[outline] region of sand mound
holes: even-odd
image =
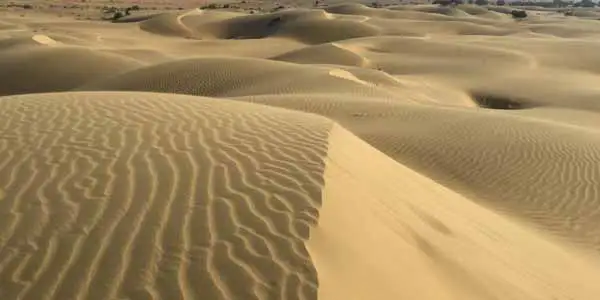
[[[49,46],[54,46],[59,45],[59,43],[51,38],[45,35],[41,35],[37,34],[32,36],[32,40],[42,45]]]
[[[346,4],[341,4],[325,8],[325,11],[335,14],[348,15],[366,16],[374,18],[397,19],[406,19],[429,20],[443,20],[447,19],[447,16],[430,14],[414,10],[406,9],[411,6],[404,6],[392,7],[389,9],[376,9],[365,6],[361,4],[351,3]]]
[[[208,57],[174,61],[139,69],[114,77],[84,86],[79,90],[119,90],[164,92],[207,96],[228,97],[263,94],[314,93],[336,92],[387,97],[395,97],[391,92],[343,78],[331,76],[329,72],[332,68],[324,67],[306,66],[260,59]]]
[[[337,43],[344,47],[352,47],[374,65],[380,66],[385,71],[392,74],[430,74],[441,75],[455,79],[462,77],[471,78],[476,74],[487,75],[491,73],[488,66],[493,66],[496,73],[501,74],[505,72],[517,73],[532,67],[532,59],[525,54],[477,44],[446,43],[427,39],[419,39],[407,37],[387,37],[372,37],[342,41]]]
[[[36,41],[30,36],[22,36],[20,37],[10,37],[2,39],[0,39],[0,51],[13,50],[11,49],[20,48],[25,48],[38,46],[42,46],[44,45]]]
[[[319,45],[305,48],[282,54],[271,59],[297,63],[308,64],[331,64],[349,66],[353,66],[366,67],[369,63],[367,59],[356,53],[333,43]]]
[[[600,140],[596,132],[586,127],[598,125],[598,114],[569,114],[577,117],[578,121],[565,122],[569,117],[556,112],[556,117],[550,117],[536,111],[526,99],[508,99],[525,109],[518,115],[506,114],[506,110],[478,109],[469,108],[468,103],[460,103],[471,101],[468,94],[452,94],[451,90],[441,90],[436,94],[432,89],[429,95],[418,93],[419,87],[404,83],[406,91],[397,96],[407,101],[383,101],[379,99],[330,95],[262,96],[242,97],[236,99],[320,114],[336,120],[369,143],[391,157],[467,195],[481,203],[531,222],[539,227],[592,248],[600,249],[596,206],[600,184],[600,170],[595,162],[600,161]],[[433,102],[442,95],[453,96],[443,103]],[[509,101],[494,94],[492,100]],[[466,108],[447,108],[449,103]],[[492,101],[495,108],[503,108],[500,103]]]
[[[449,6],[429,5],[416,5],[411,7],[413,10],[433,14],[438,14],[455,17],[469,17],[469,14],[458,8]]]
[[[18,28],[18,26],[12,23],[0,21],[0,30],[9,30]]]
[[[181,19],[184,15],[184,13],[166,13],[158,15],[151,16],[146,20],[139,24],[140,29],[153,33],[162,35],[171,36],[186,37],[190,37],[194,34],[191,29],[185,26],[185,24],[181,22]]]
[[[278,32],[278,36],[290,37],[308,44],[317,44],[362,37],[380,35],[380,30],[376,27],[361,21],[342,19],[333,19],[329,17],[324,17],[317,20],[313,19],[296,21],[283,28]]]
[[[218,14],[212,14],[207,18],[206,13],[198,13],[178,15],[172,14],[165,14],[144,22],[140,24],[140,28],[147,31],[160,34],[201,39],[258,39],[272,36],[285,37],[311,44],[317,44],[358,37],[378,35],[379,32],[377,28],[363,23],[357,20],[341,19],[333,18],[322,11],[298,10],[296,11],[284,11],[268,14],[258,15]]]
[[[570,249],[559,246],[542,237],[539,233],[525,228],[479,206],[413,171],[398,164],[336,125],[330,134],[323,201],[318,228],[312,230],[308,248],[319,274],[319,299],[561,299],[593,299],[600,291],[595,281],[600,275],[599,263],[588,260]]]
[[[5,299],[268,299],[316,299],[316,274],[304,245],[310,225],[315,224],[320,204],[328,131],[332,123],[319,117],[274,108],[205,98],[160,94],[103,92],[99,93],[61,93],[0,97],[0,147],[1,151],[0,186],[2,190],[0,229],[1,292]]]
[[[594,30],[590,30],[589,26],[573,27],[565,27],[558,24],[533,24],[528,27],[533,32],[546,34],[564,38],[581,38],[585,37],[596,36],[600,33],[600,29],[594,27]]]
[[[0,95],[5,95],[44,92],[63,91],[72,89],[90,81],[133,69],[141,65],[135,61],[122,56],[104,53],[83,48],[57,47],[37,47],[26,49],[22,51],[12,51],[0,54]],[[50,40],[41,38],[45,43]]]

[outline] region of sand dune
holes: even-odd
[[[316,275],[303,244],[310,226],[315,224],[320,201],[328,131],[332,123],[323,118],[272,108],[205,98],[144,93],[102,92],[27,95],[1,98],[2,134],[0,181],[3,188],[0,264],[3,299],[80,299],[151,298],[174,299],[196,297],[216,299],[313,299],[316,292]]]
[[[479,206],[423,176],[395,162],[339,126],[335,126],[330,133],[323,204],[320,214],[319,226],[312,231],[308,247],[319,274],[319,297],[326,299],[557,299],[565,298],[593,299],[600,291],[595,282],[600,275],[597,261],[590,261],[583,256],[575,257],[572,249],[565,249],[540,237],[539,233],[525,228]],[[388,267],[391,262],[398,267]]]
[[[39,36],[35,42],[44,46],[26,49],[18,48],[13,51],[9,48],[5,53],[0,52],[0,91],[0,95],[20,94],[41,92],[64,91],[75,88],[82,84],[98,78],[103,78],[127,70],[135,68],[141,64],[135,60],[81,48],[69,47],[46,47],[53,40]]]
[[[525,8],[530,16],[517,22],[509,15],[513,7],[480,6],[392,5],[376,9],[356,3],[331,4],[315,10],[307,3],[256,3],[236,3],[253,9],[197,9],[168,11],[147,7],[116,22],[59,18],[40,9],[0,11],[0,299],[56,299],[427,299],[563,299],[594,300],[600,293],[596,283],[600,277],[600,143],[599,34],[594,10],[578,9],[569,17],[555,9]],[[284,9],[264,13],[281,4]]]
[[[361,94],[391,98],[395,97],[391,92],[345,77],[333,76],[329,73],[337,68],[314,66],[306,66],[261,59],[222,57],[207,57],[173,61],[138,69],[82,86],[78,90],[116,90],[164,92],[219,97],[227,97],[263,94],[314,93],[341,92],[340,88],[345,87],[345,94]]]

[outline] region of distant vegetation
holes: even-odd
[[[511,13],[512,17],[516,19],[523,19],[527,17],[527,13],[525,11],[521,10],[512,10]]]
[[[229,3],[222,4],[210,3],[199,8],[205,10],[224,9],[236,9],[241,7],[234,5],[233,5]],[[239,2],[243,4],[248,3],[245,1],[244,1]]]
[[[7,6],[5,7],[10,8],[18,8],[29,9],[33,9],[34,7],[30,4],[21,4],[9,3],[5,5]]]
[[[594,7],[598,5],[590,0],[584,0],[576,2],[559,0],[555,0],[551,2],[522,1],[509,2],[509,5],[514,6],[534,6],[547,8],[566,7],[572,6],[575,7]]]
[[[583,1],[575,3],[573,6],[576,7],[595,7],[596,5],[597,4],[589,0],[583,0]]]
[[[201,9],[216,9],[220,8],[217,4],[213,3],[209,4],[205,6],[202,6]]]
[[[572,6],[573,7],[595,7],[598,5],[590,0],[584,0],[576,2],[569,1],[555,0],[551,2],[541,2],[526,0],[509,1],[503,0],[490,1],[488,0],[434,0],[431,4],[437,4],[442,6],[457,5],[466,3],[471,4],[482,6],[493,4],[500,6],[508,5],[511,6],[534,6],[547,8],[566,7]],[[374,7],[378,7],[377,2],[372,2],[374,3],[369,6]]]
[[[109,19],[115,21],[126,16],[130,15],[132,11],[137,11],[141,9],[139,5],[135,5],[128,7],[124,8],[120,8],[112,6],[111,7],[105,6],[101,9],[104,16],[104,19]]]

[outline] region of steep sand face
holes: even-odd
[[[598,261],[592,260],[572,249],[558,245],[541,234],[484,208],[423,176],[397,163],[341,127],[335,126],[330,134],[323,197],[319,226],[312,230],[308,248],[319,273],[319,295],[321,299],[559,299],[566,297],[577,299],[593,299],[600,292],[600,288],[596,283],[600,273]]]
[[[56,47],[50,38],[34,35],[32,39],[44,46],[40,47],[19,48],[11,50],[7,50],[0,55],[0,95],[10,95],[43,92],[66,91],[77,87],[82,84],[98,78],[103,78],[127,70],[133,69],[141,64],[134,60],[123,57],[81,48]],[[52,47],[47,46],[52,43]]]
[[[103,92],[99,93],[63,93],[0,97],[0,153],[0,185],[2,189],[0,228],[0,290],[4,299],[316,299],[316,274],[303,243],[308,237],[310,226],[315,226],[320,204],[328,131],[332,123],[323,118],[279,109],[206,98],[160,94]]]
[[[330,5],[321,9],[296,8],[266,13],[259,12],[189,9],[167,13],[144,2],[142,10],[115,23],[72,19],[41,12],[48,3],[41,0],[34,9],[0,8],[0,97],[0,194],[0,299],[16,299],[432,299],[596,299],[600,242],[600,144],[599,33],[595,10],[576,9],[570,18],[553,9],[527,8],[528,18],[517,21],[510,16],[512,7],[401,5],[375,9],[358,4]],[[243,6],[274,7],[280,3],[246,1]]]

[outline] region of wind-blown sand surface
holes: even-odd
[[[597,299],[600,294],[600,151],[600,30],[592,17],[565,17],[552,11],[530,11],[527,20],[513,21],[508,7],[402,5],[376,9],[357,4],[344,4],[317,9],[293,9],[264,14],[194,9],[130,19],[122,22],[80,21],[37,11],[0,11],[0,299],[532,299]]]

